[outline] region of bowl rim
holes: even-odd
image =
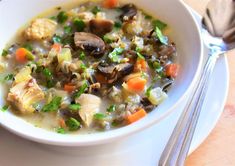
[[[33,135],[33,134],[20,131],[11,126],[5,124],[0,121],[1,126],[2,126],[11,132],[20,136],[27,139],[41,143],[53,145],[64,146],[86,146],[102,144],[114,141],[115,140],[122,137],[122,138],[126,137],[135,133],[151,126],[161,119],[163,119],[173,112],[178,105],[184,100],[191,91],[195,85],[197,81],[202,68],[203,54],[203,44],[200,31],[199,25],[197,24],[195,19],[187,5],[181,0],[179,2],[183,7],[189,15],[189,17],[191,17],[192,22],[196,28],[196,30],[195,34],[199,37],[200,41],[199,40],[200,45],[198,46],[200,50],[200,54],[197,68],[194,76],[192,79],[192,81],[177,101],[162,115],[159,118],[151,119],[151,121],[147,123],[142,123],[141,125],[141,120],[135,123],[140,125],[130,125],[126,126],[113,130],[109,131],[105,131],[106,135],[98,133],[93,133],[89,135],[94,135],[94,138],[90,139],[82,140],[81,139],[77,140],[59,139],[40,137]],[[61,135],[61,137],[68,138],[71,136]],[[44,130],[46,129],[42,129],[40,130]],[[51,134],[51,131],[47,131],[50,132]]]

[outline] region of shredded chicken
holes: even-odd
[[[46,39],[52,37],[56,29],[57,23],[55,21],[45,18],[39,18],[41,19],[36,19],[33,21],[32,21],[30,26],[25,30],[24,34],[27,39],[32,40],[41,40]]]
[[[94,95],[90,94],[82,94],[77,100],[76,98],[76,103],[82,104],[81,105],[81,109],[79,110],[79,114],[84,123],[87,127],[90,127],[93,121],[93,116],[100,111],[101,99],[98,97]]]
[[[39,102],[44,99],[44,94],[43,92],[36,82],[36,80],[34,79],[29,79],[31,80],[23,81],[21,82],[16,84],[11,88],[7,98],[7,100],[13,104],[17,109],[20,113],[25,114],[32,113],[35,111],[35,107],[34,109],[33,104],[37,104]]]

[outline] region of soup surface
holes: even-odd
[[[7,87],[6,104],[1,111],[9,110],[38,127],[55,131],[59,133],[82,132],[104,131],[134,123],[144,117],[167,98],[167,92],[178,72],[179,66],[173,62],[176,56],[176,48],[174,43],[169,41],[168,37],[163,34],[167,28],[167,24],[147,14],[132,4],[120,4],[115,0],[106,0],[102,2],[86,2],[68,10],[58,6],[52,10],[53,15],[42,15],[32,20],[19,32],[11,43],[3,50],[0,65],[1,82]]]

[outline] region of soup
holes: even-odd
[[[1,81],[7,87],[6,104],[1,110],[8,110],[38,127],[55,131],[62,134],[75,132],[77,133],[109,130],[131,124],[144,117],[167,98],[167,92],[177,75],[179,67],[174,61],[177,54],[175,45],[164,33],[167,28],[167,24],[147,14],[132,4],[120,4],[115,0],[106,0],[102,2],[89,2],[78,5],[71,9],[66,10],[62,7],[57,7],[47,15],[42,15],[32,20],[15,36],[13,41],[2,52],[2,59],[0,63]]]

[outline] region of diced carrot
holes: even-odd
[[[58,121],[59,125],[61,126],[59,127],[65,128],[66,126],[65,120],[62,118],[61,117]]]
[[[103,6],[106,8],[113,8],[117,7],[118,3],[118,0],[104,0],[103,2]]]
[[[166,71],[166,75],[170,77],[176,78],[178,74],[179,70],[179,65],[177,64],[172,63],[172,64],[167,65],[165,69]]]
[[[16,60],[21,63],[23,63],[27,62],[27,56],[28,50],[24,48],[18,48],[16,51],[15,56],[16,54]]]
[[[64,90],[70,93],[74,91],[76,88],[76,86],[72,84],[65,84],[64,86]]]
[[[59,53],[60,52],[62,48],[61,44],[57,43],[55,43],[52,45],[52,49],[53,49],[57,52]]]
[[[147,61],[146,63],[145,59],[138,58],[135,64],[135,66],[134,70],[137,71],[146,71],[147,69]]]
[[[130,90],[135,92],[139,92],[143,91],[147,82],[147,80],[141,77],[135,77],[133,78],[132,78],[127,81],[127,85]]]
[[[127,122],[130,124],[137,121],[147,115],[146,111],[142,108],[141,108],[137,110],[138,111],[128,116],[127,117]]]

